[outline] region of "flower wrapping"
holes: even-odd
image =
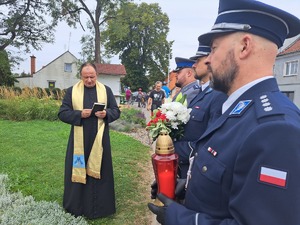
[[[152,138],[154,142],[157,138],[160,132],[163,131],[167,132],[173,140],[175,140],[179,139],[183,136],[184,130],[184,125],[189,121],[190,115],[190,111],[193,109],[189,109],[184,105],[180,102],[170,102],[168,103],[163,104],[160,108],[153,111],[153,115],[147,125],[146,129],[149,130],[149,134],[151,138]]]

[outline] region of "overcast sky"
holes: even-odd
[[[170,61],[170,69],[174,69],[176,66],[174,58],[177,57],[188,57],[193,56],[196,52],[198,45],[197,39],[199,35],[209,31],[214,23],[217,16],[219,0],[139,0],[135,0],[136,3],[146,2],[147,3],[159,3],[163,12],[164,12],[169,16],[170,22],[169,26],[170,30],[168,37],[168,41],[174,40],[172,52],[173,57]],[[77,30],[70,28],[65,24],[61,23],[56,30],[56,39],[54,44],[43,44],[43,51],[32,51],[30,54],[24,55],[25,61],[17,68],[12,72],[30,72],[30,56],[32,55],[36,56],[36,71],[49,63],[68,50],[78,58],[80,58],[81,45],[79,41],[84,32],[81,28],[77,28]],[[300,12],[299,8],[300,4],[300,0],[260,0],[263,2],[285,10],[300,18]],[[111,59],[111,63],[120,64],[118,57],[118,56]],[[94,0],[87,0],[89,1],[94,2]]]

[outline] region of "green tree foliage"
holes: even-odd
[[[52,17],[60,20],[65,20],[69,26],[77,27],[77,24],[81,24],[80,25],[85,32],[85,28],[86,27],[91,33],[91,35],[84,35],[81,41],[83,44],[84,55],[87,59],[91,59],[91,57],[88,53],[86,56],[86,51],[94,50],[94,56],[92,61],[98,63],[102,62],[101,57],[101,43],[100,39],[101,31],[101,26],[105,25],[108,20],[115,18],[115,12],[121,3],[129,1],[127,0],[93,0],[88,1],[84,0],[67,0],[61,1],[53,0],[49,0],[50,3],[53,10],[52,13]],[[87,16],[87,20],[86,26],[84,27],[82,23],[82,17]]]
[[[126,66],[127,75],[122,81],[125,86],[130,86],[133,90],[141,87],[146,90],[158,80],[163,80],[168,71],[169,61],[169,54],[172,43],[167,41],[167,35],[169,31],[169,19],[167,15],[161,11],[161,9],[157,3],[151,4],[142,3],[138,5],[133,3],[126,3],[121,6],[120,10],[118,10],[116,19],[108,21],[108,25],[107,30],[103,31],[102,35],[105,41],[105,47],[107,55],[119,54],[122,64]]]
[[[49,5],[47,0],[4,0],[0,2],[0,50],[4,50],[9,46],[14,47],[17,49],[23,49],[28,53],[32,47],[37,50],[41,50],[42,43],[49,43],[53,42],[54,38],[54,32],[53,28],[57,25],[57,21],[52,21],[46,20],[46,16],[49,15],[50,10]]]
[[[10,66],[7,52],[3,50],[0,50],[0,86],[13,86],[16,80],[13,76],[10,69]]]

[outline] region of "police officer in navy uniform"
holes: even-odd
[[[189,160],[191,152],[190,141],[196,141],[202,135],[209,125],[213,123],[217,118],[221,116],[222,112],[222,105],[227,98],[227,95],[221,92],[213,90],[209,85],[211,73],[208,69],[205,60],[210,52],[210,47],[200,44],[195,55],[189,59],[196,61],[192,66],[195,71],[195,79],[199,80],[199,83],[201,83],[201,87],[199,88],[198,93],[189,103],[188,108],[192,108],[192,111],[190,113],[190,118],[188,122],[184,127],[184,133],[183,137],[179,140],[174,141],[175,151],[179,156],[179,165],[178,174],[180,178],[186,178],[189,166]]]
[[[211,31],[199,37],[199,41],[204,44],[210,44],[212,51],[206,60],[207,65],[212,72],[212,83],[214,88],[227,93],[229,97],[223,105],[223,114],[213,125],[208,128],[195,145],[195,156],[183,206],[177,203],[161,194],[157,197],[165,204],[162,208],[149,203],[149,209],[157,215],[157,220],[163,224],[172,225],[184,224],[213,225],[225,224],[270,225],[300,225],[300,181],[299,177],[300,165],[300,110],[285,96],[279,90],[276,80],[272,74],[278,48],[282,46],[285,39],[298,35],[300,31],[300,19],[284,11],[257,1],[249,0],[220,0],[219,13],[214,26]]]
[[[176,67],[177,68],[172,71],[176,73],[176,81],[175,85],[181,88],[180,92],[175,95],[171,101],[175,101],[177,97],[181,92],[182,96],[186,95],[187,105],[188,105],[193,98],[198,94],[200,86],[199,86],[198,82],[195,78],[195,73],[192,67],[195,62],[196,61],[187,58],[175,57]]]

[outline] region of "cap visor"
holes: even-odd
[[[223,35],[230,33],[239,31],[237,30],[213,30],[209,32],[199,36],[198,39],[199,42],[204,45],[210,46],[214,37],[217,35],[219,36],[220,35],[225,34]]]

